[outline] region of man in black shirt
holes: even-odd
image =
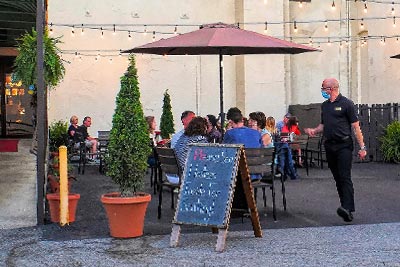
[[[89,135],[88,130],[87,128],[91,126],[91,117],[86,116],[83,121],[83,125],[79,126],[78,130],[82,135],[83,140],[85,140],[85,143],[86,147],[90,148],[92,159],[96,159],[97,149],[97,139]]]
[[[341,206],[337,209],[337,213],[345,221],[350,223],[353,219],[352,211],[355,212],[354,197],[354,190],[351,175],[353,143],[352,138],[352,128],[360,148],[358,154],[361,159],[365,158],[367,153],[359,123],[354,107],[354,103],[339,93],[339,84],[337,80],[333,78],[328,78],[323,81],[321,91],[323,97],[328,99],[322,103],[321,110],[321,123],[315,128],[308,128],[304,129],[307,135],[314,136],[322,131],[325,141],[325,147],[328,164],[335,180]]]

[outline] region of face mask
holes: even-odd
[[[321,91],[322,96],[326,99],[329,99],[330,98],[330,94],[329,94],[325,91]]]

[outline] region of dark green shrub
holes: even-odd
[[[112,121],[112,128],[110,132],[110,141],[108,147],[108,154],[106,157],[107,175],[111,177],[115,183],[119,185],[122,196],[133,196],[135,192],[143,190],[145,172],[148,168],[147,163],[147,159],[151,151],[149,144],[149,138],[148,127],[144,117],[143,109],[140,100],[140,94],[134,56],[132,54],[127,72],[120,79],[120,90],[116,99],[116,106]]]
[[[60,120],[58,121],[52,122],[49,127],[49,147],[50,151],[54,152],[58,151],[58,148],[63,145],[67,147],[68,141],[68,125],[67,121]]]
[[[172,110],[171,101],[170,95],[168,93],[168,89],[167,89],[164,94],[162,114],[160,123],[161,137],[165,139],[169,139],[171,134],[175,133],[173,118]]]
[[[400,161],[400,122],[398,121],[394,121],[394,122],[390,124],[386,127],[384,137],[383,135],[380,139],[381,143],[381,153],[382,151],[384,161],[388,162],[392,162],[399,163]]]

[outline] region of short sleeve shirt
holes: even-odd
[[[227,131],[224,136],[223,143],[230,144],[242,144],[247,148],[258,148],[262,147],[261,137],[261,133],[256,130],[246,127],[241,127],[237,128],[234,128]]]
[[[326,140],[340,140],[347,136],[352,136],[352,129],[351,124],[358,121],[357,115],[355,110],[354,103],[349,99],[339,94],[337,98],[332,102],[328,100],[322,103],[321,108],[321,122],[324,126],[323,134]]]

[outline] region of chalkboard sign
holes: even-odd
[[[228,224],[234,189],[242,145],[196,144],[189,147],[188,157],[186,162],[175,215],[173,223],[180,224],[192,224],[210,226],[221,228],[226,228]]]

